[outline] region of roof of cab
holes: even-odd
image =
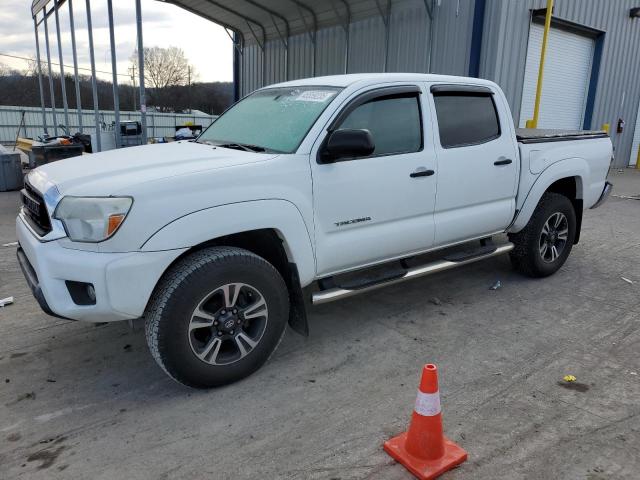
[[[457,83],[479,85],[495,85],[493,82],[479,78],[413,73],[361,73],[359,74],[349,74],[308,78],[293,80],[272,85],[264,88],[296,86],[328,86],[345,88],[357,84],[364,85],[391,82],[436,82]]]

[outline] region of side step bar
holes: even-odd
[[[513,243],[506,243],[483,255],[472,256],[460,261],[442,260],[437,261],[421,266],[408,269],[404,275],[364,286],[360,288],[345,288],[337,287],[319,291],[312,295],[312,304],[317,305],[345,298],[416,278],[429,275],[472,263],[481,260],[510,252],[514,247]]]

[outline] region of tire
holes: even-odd
[[[545,277],[553,274],[564,264],[571,251],[574,242],[576,231],[576,218],[575,211],[571,202],[568,198],[560,194],[548,192],[543,195],[526,227],[518,233],[510,234],[509,239],[516,246],[510,253],[511,263],[516,270],[528,276],[535,277]]]
[[[288,320],[289,300],[287,287],[277,270],[264,259],[246,250],[232,247],[212,247],[193,253],[180,260],[167,271],[155,289],[145,313],[145,329],[148,346],[156,362],[171,378],[184,385],[196,388],[210,388],[235,382],[249,375],[261,367],[276,349],[284,334]]]

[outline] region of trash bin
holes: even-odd
[[[19,190],[23,188],[23,176],[20,153],[4,153],[0,155],[0,192]]]
[[[84,145],[80,144],[73,144],[71,145],[53,145],[49,146],[45,145],[37,146],[32,146],[32,155],[31,159],[33,163],[32,168],[36,167],[59,160],[73,157],[81,155],[84,151]]]

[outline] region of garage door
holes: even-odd
[[[638,159],[638,150],[640,147],[640,102],[638,108],[638,112],[636,121],[635,126],[635,131],[632,144],[632,148],[629,163],[630,166],[635,166]]]
[[[548,42],[545,63],[543,87],[538,128],[582,129],[595,43],[593,39],[551,27]],[[532,22],[529,37],[519,126],[524,127],[526,120],[533,118],[533,114],[537,80],[544,26]]]

